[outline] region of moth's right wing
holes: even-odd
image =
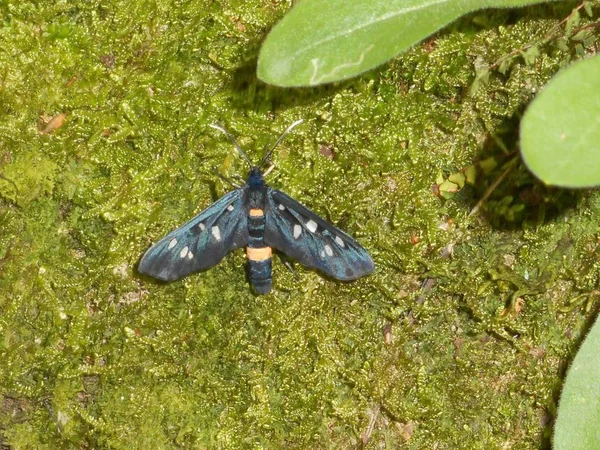
[[[374,268],[373,260],[365,248],[360,245],[357,241],[284,193],[275,189],[268,188],[266,214],[266,224],[264,238],[266,244],[293,258],[305,266],[319,270],[336,279],[346,281],[353,280],[373,272]]]

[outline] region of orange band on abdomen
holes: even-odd
[[[247,246],[246,252],[248,259],[252,261],[262,261],[270,259],[272,256],[272,251],[271,247],[253,248]]]
[[[264,211],[261,209],[255,209],[253,208],[249,210],[249,213],[250,217],[260,217],[264,216]]]

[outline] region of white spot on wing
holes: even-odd
[[[199,223],[198,226],[198,228],[202,231],[204,231],[206,227],[205,226],[203,223]]]
[[[302,229],[301,225],[297,224],[294,225],[293,234],[294,238],[297,239],[301,235]]]
[[[279,204],[278,207],[278,209],[282,211],[286,209],[285,208],[282,204]]]
[[[345,247],[344,241],[338,236],[336,236],[335,239],[335,241],[339,246],[344,247]]]
[[[192,252],[190,250],[187,255],[187,258],[191,260],[193,257],[194,256]]]
[[[325,253],[329,256],[333,256],[333,252],[332,248],[328,245],[325,245],[324,248]]]
[[[227,208],[227,210],[231,212],[231,211],[235,210],[234,209],[233,205],[229,205]]]
[[[324,250],[323,252],[322,250],[320,253],[321,258],[324,258],[325,254]]]
[[[317,229],[317,224],[313,220],[309,220],[306,224],[306,226],[313,234]]]
[[[218,226],[214,226],[211,228],[211,232],[214,238],[218,241],[222,240],[221,239],[220,230]]]
[[[188,248],[186,245],[180,252],[180,258],[185,258],[188,253]]]
[[[178,239],[174,238],[169,242],[168,249],[169,250],[170,250],[177,244],[177,240]]]

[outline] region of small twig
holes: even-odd
[[[482,197],[473,208],[469,213],[467,217],[471,217],[472,215],[476,214],[483,205],[512,169],[515,165],[511,163],[517,160],[515,158],[508,163],[507,162],[507,167],[504,171],[486,191]]]
[[[593,22],[595,23],[588,24],[575,29],[572,31],[573,35],[575,35],[580,32],[585,30],[592,29],[598,27],[600,27],[600,22]]]
[[[374,410],[371,415],[370,421],[366,431],[361,435],[362,443],[363,447],[365,447],[368,443],[374,430],[375,425],[379,414],[380,408],[381,407],[377,404],[374,409]]]

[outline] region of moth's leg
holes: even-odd
[[[293,274],[296,279],[300,278],[299,277],[297,273],[294,269],[290,260],[285,257],[284,255],[280,254],[278,254],[280,260],[289,271]]]
[[[237,189],[241,188],[241,185],[239,185],[235,183],[230,179],[221,174],[215,166],[213,169],[213,170],[216,175],[228,184],[233,187]]]
[[[275,168],[275,164],[271,164],[271,166],[263,173],[263,177],[266,178],[267,175]]]

